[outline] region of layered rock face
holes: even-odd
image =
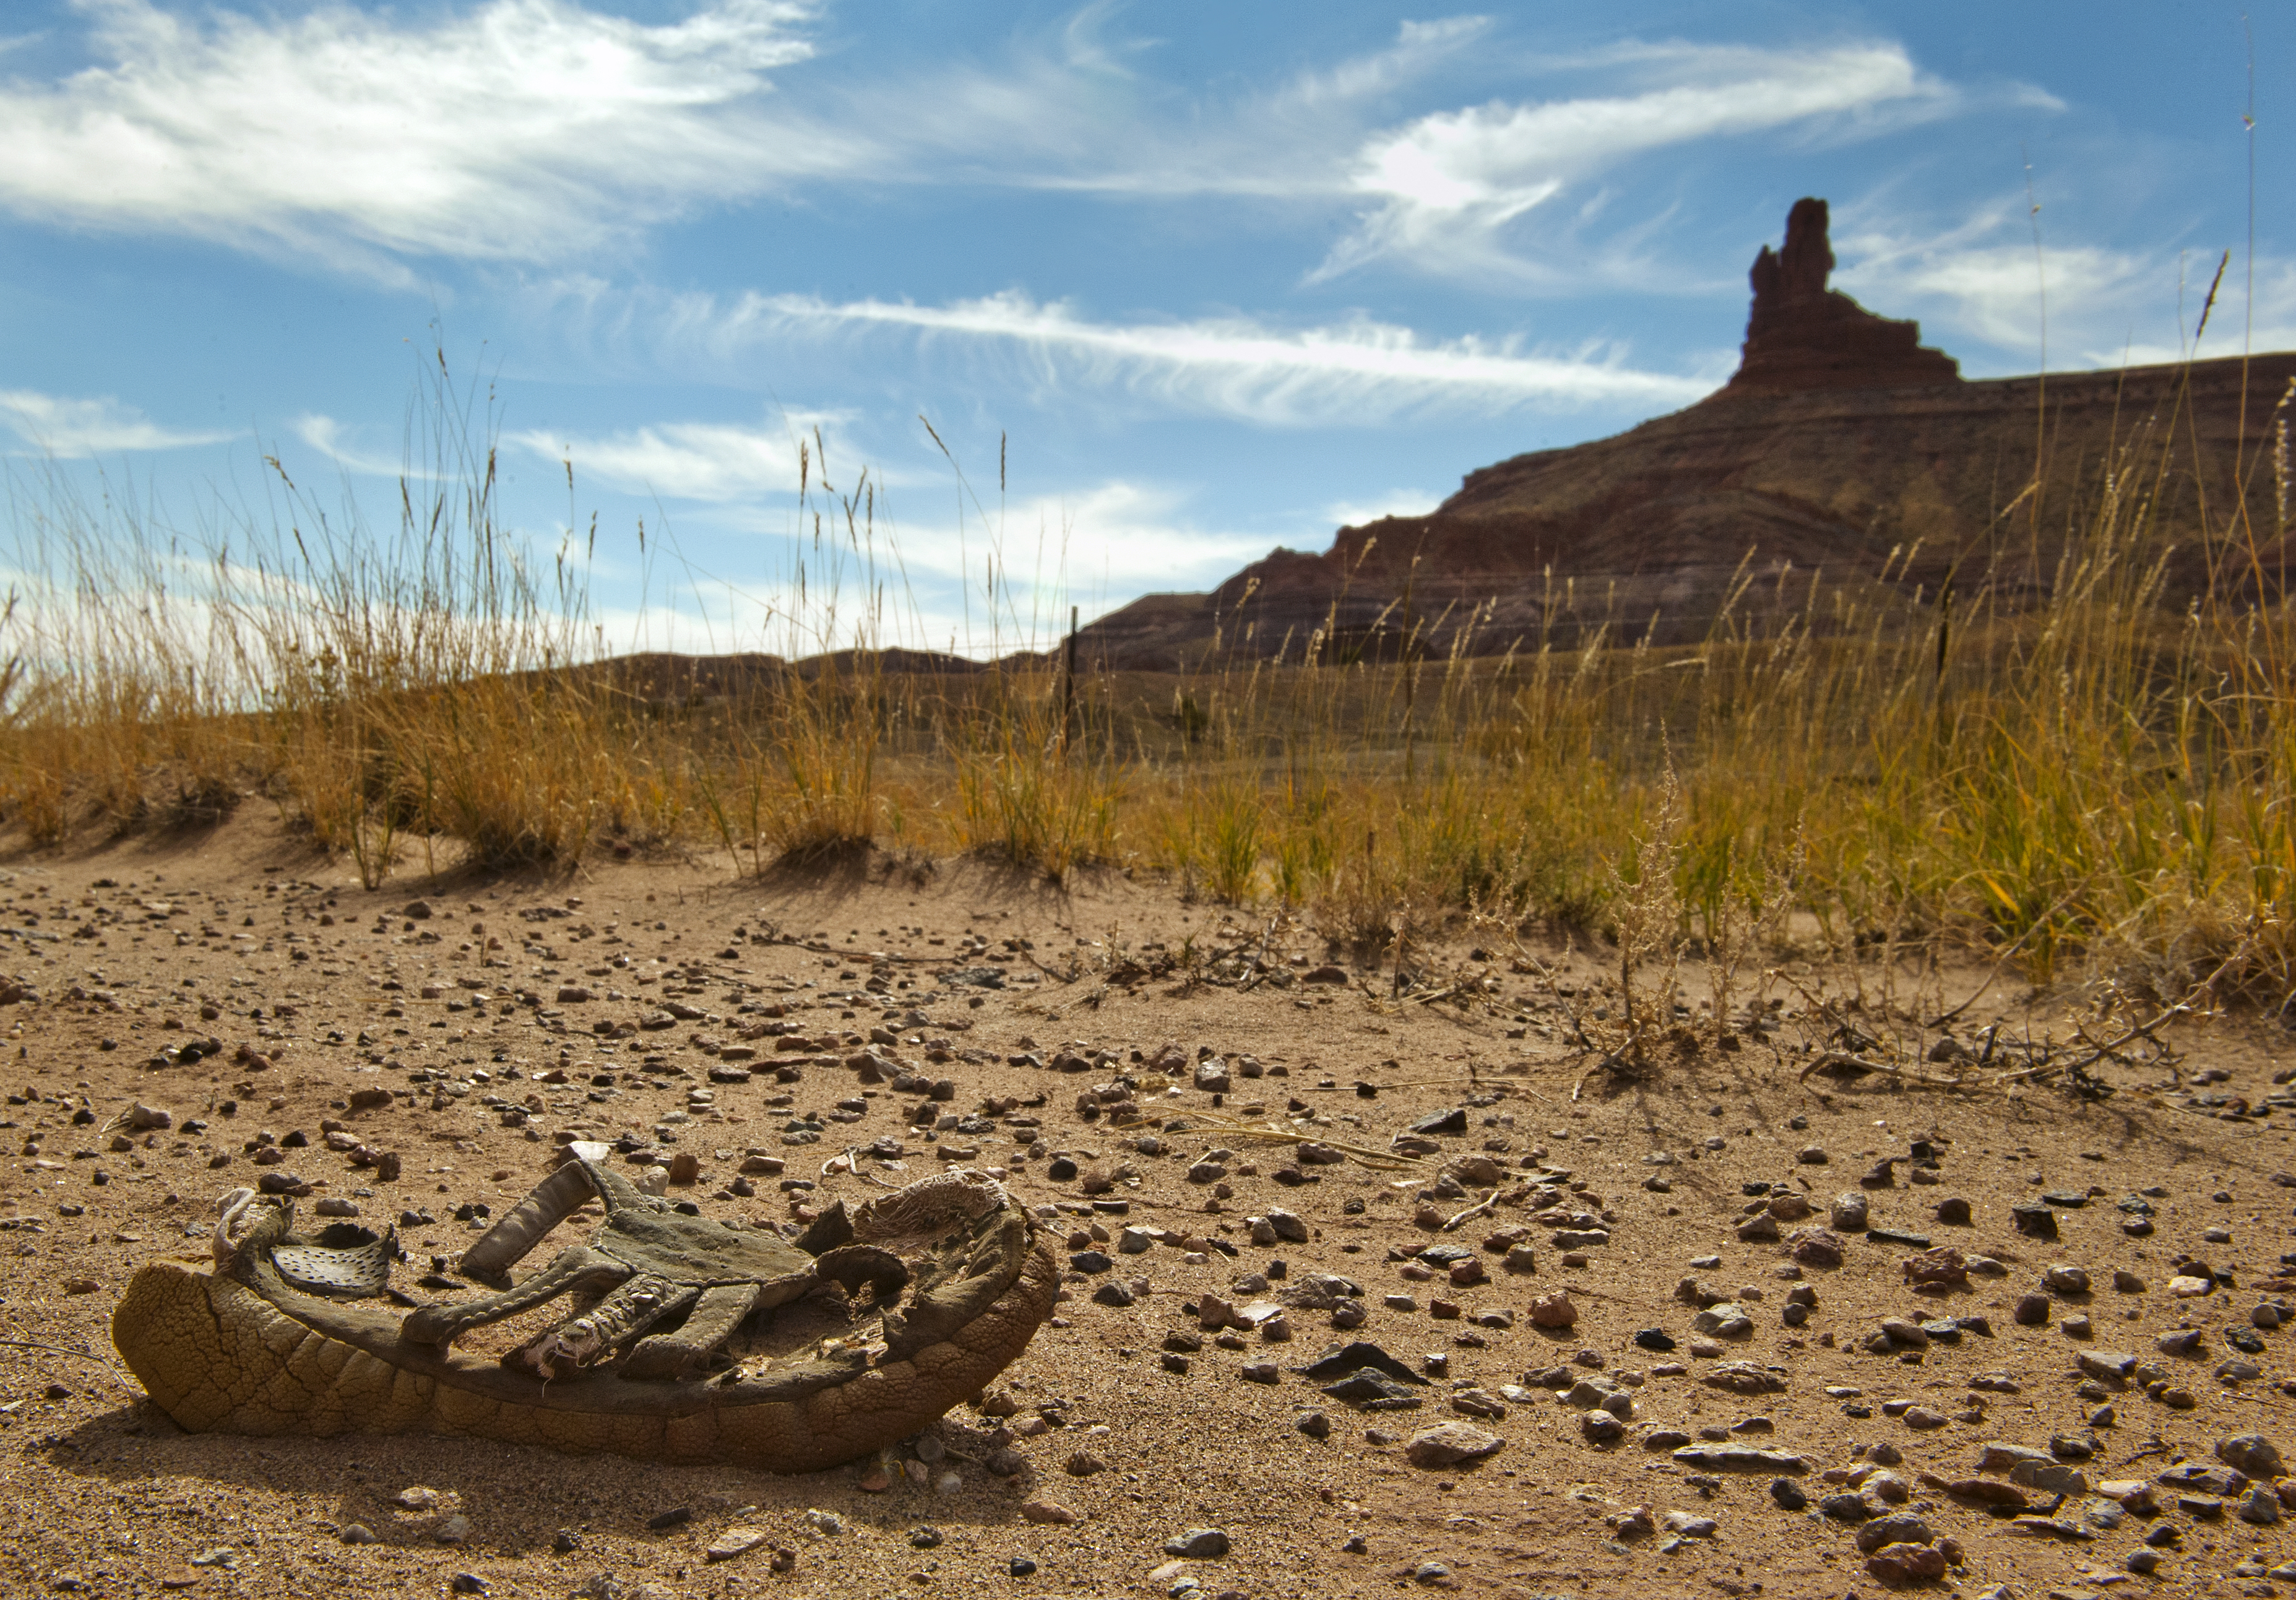
[[[1082,659],[1119,669],[1172,671],[1217,656],[1300,661],[1312,644],[1324,660],[1578,645],[1597,628],[1611,642],[1692,643],[1708,636],[1733,586],[1745,583],[1734,616],[1803,610],[1814,591],[1878,579],[1932,597],[1949,570],[1964,589],[1986,572],[1997,593],[2046,595],[2064,536],[2087,524],[2114,460],[2145,466],[2156,528],[2181,544],[2171,585],[2192,587],[2256,566],[2243,543],[2234,560],[2198,547],[2199,506],[2219,532],[2245,493],[2267,570],[2296,570],[2296,551],[2279,543],[2270,474],[2252,470],[2269,447],[2270,409],[2296,373],[2296,353],[2103,373],[1964,382],[1952,358],[1921,346],[1916,324],[1876,317],[1824,284],[1832,266],[1824,202],[1806,199],[1792,209],[1784,250],[1757,256],[1744,365],[1728,385],[1694,406],[1603,440],[1521,455],[1475,472],[1431,514],[1341,529],[1328,552],[1275,551],[1209,593],[1147,595],[1085,629]],[[2005,521],[2002,513],[2038,476],[2040,489]]]
[[[1827,284],[1834,262],[1829,238],[1829,208],[1824,200],[1804,197],[1790,211],[1783,251],[1762,246],[1751,269],[1752,303],[1740,369],[1729,382],[1730,391],[1910,388],[1960,382],[1956,361],[1921,344],[1918,323],[1880,318]]]

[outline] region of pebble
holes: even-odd
[[[1934,1542],[1934,1535],[1929,1526],[1920,1516],[1908,1513],[1898,1513],[1868,1522],[1858,1530],[1855,1542],[1860,1554],[1870,1555],[1885,1546],[1894,1543],[1906,1543],[1927,1546]]]
[[[377,1542],[377,1535],[365,1524],[355,1522],[344,1525],[339,1531],[339,1537],[341,1542],[347,1545],[370,1545]]]
[[[2029,1292],[2020,1297],[2014,1304],[2013,1314],[2015,1321],[2020,1325],[2031,1326],[2045,1325],[2048,1321],[2053,1304],[2046,1295],[2037,1292]]]
[[[2275,1441],[2260,1433],[2245,1433],[2219,1440],[2214,1447],[2215,1456],[2228,1466],[2255,1480],[2277,1479],[2286,1474],[2282,1455]]]
[[[1539,1327],[1563,1328],[1572,1326],[1578,1319],[1578,1309],[1565,1292],[1556,1292],[1538,1297],[1531,1302],[1529,1314],[1532,1323]]]
[[[1866,1568],[1876,1579],[1891,1585],[1903,1585],[1943,1578],[1948,1567],[1943,1554],[1931,1546],[1909,1543],[1896,1543],[1882,1547],[1867,1556]]]
[[[1406,1448],[1406,1459],[1416,1467],[1439,1469],[1485,1459],[1503,1448],[1505,1440],[1472,1424],[1454,1422],[1439,1424],[1413,1436]]]
[[[1863,1193],[1843,1192],[1835,1197],[1831,1206],[1829,1220],[1831,1228],[1840,1233],[1856,1233],[1865,1231],[1868,1225],[1870,1214],[1868,1199]]]
[[[2044,1280],[2047,1287],[2061,1293],[2084,1295],[2090,1292],[2091,1284],[2088,1273],[2080,1268],[2062,1263],[2054,1263],[2046,1270]]]
[[[1295,1426],[1300,1433],[1313,1440],[1321,1440],[1328,1438],[1332,1428],[1329,1416],[1322,1410],[1312,1410],[1303,1414],[1296,1420]]]
[[[1080,1521],[1080,1514],[1062,1504],[1048,1497],[1039,1497],[1025,1501],[1021,1507],[1021,1517],[1032,1523],[1055,1525],[1071,1525]]]
[[[1224,1530],[1214,1528],[1201,1528],[1185,1530],[1166,1540],[1161,1547],[1166,1555],[1187,1559],[1204,1560],[1217,1559],[1228,1554],[1231,1547],[1230,1536]]]
[[[769,1541],[770,1536],[767,1530],[755,1527],[735,1526],[726,1530],[705,1547],[705,1557],[710,1563],[734,1559]]]

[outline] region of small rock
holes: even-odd
[[[364,1523],[354,1522],[343,1525],[339,1531],[339,1537],[341,1542],[347,1545],[370,1545],[377,1542],[377,1534]]]
[[[2049,1319],[2052,1305],[2047,1296],[2036,1292],[2030,1292],[2020,1297],[2014,1304],[2013,1314],[2015,1321],[2022,1325],[2045,1325]]]
[[[1797,1230],[1791,1237],[1791,1251],[1793,1260],[1803,1267],[1831,1269],[1841,1267],[1844,1259],[1844,1243],[1832,1229],[1811,1227]]]
[[[1328,1438],[1332,1427],[1329,1416],[1322,1410],[1312,1410],[1303,1414],[1296,1420],[1295,1426],[1300,1433],[1313,1440],[1321,1440]]]
[[[2214,1454],[2227,1465],[2254,1480],[2264,1481],[2276,1479],[2286,1474],[2282,1456],[2276,1443],[2266,1436],[2256,1432],[2227,1437],[2218,1441]]]
[[[1039,1497],[1024,1502],[1021,1508],[1021,1514],[1026,1521],[1036,1524],[1072,1525],[1080,1520],[1080,1514],[1064,1505],[1047,1497]]]
[[[1868,1225],[1870,1215],[1870,1203],[1866,1195],[1857,1192],[1842,1192],[1834,1198],[1830,1211],[1830,1227],[1840,1233],[1862,1233]]]
[[[736,1526],[726,1530],[707,1546],[704,1554],[708,1562],[716,1563],[734,1559],[769,1541],[770,1536],[766,1530],[751,1527]]]
[[[1532,1301],[1529,1313],[1530,1320],[1535,1325],[1550,1328],[1567,1328],[1576,1324],[1578,1311],[1566,1292],[1555,1292],[1537,1298]]]
[[[2086,1295],[2090,1292],[2090,1277],[2087,1271],[2079,1268],[2063,1263],[2054,1263],[2046,1270],[2044,1280],[2046,1286],[2061,1293]]]
[[[1942,1553],[1931,1546],[1899,1542],[1882,1547],[1866,1557],[1866,1569],[1880,1581],[1900,1586],[1944,1577],[1948,1564]]]
[[[1666,1513],[1660,1524],[1670,1533],[1684,1538],[1712,1538],[1718,1530],[1718,1523],[1714,1520],[1679,1511]]]
[[[1210,1528],[1199,1528],[1186,1530],[1166,1540],[1162,1547],[1165,1554],[1177,1557],[1198,1560],[1218,1559],[1227,1555],[1231,1547],[1230,1537],[1225,1530]]]
[[[467,1542],[472,1531],[472,1524],[468,1517],[456,1512],[444,1519],[430,1530],[430,1536],[434,1542],[449,1547],[458,1547]]]
[[[1781,1477],[1774,1480],[1769,1487],[1769,1494],[1775,1504],[1785,1511],[1798,1513],[1805,1509],[1808,1503],[1807,1493],[1791,1478]]]
[[[1935,1537],[1927,1523],[1919,1516],[1905,1512],[1876,1519],[1863,1525],[1856,1534],[1856,1544],[1860,1554],[1869,1555],[1891,1543],[1932,1544]]]
[[[1414,1435],[1406,1448],[1406,1459],[1414,1466],[1434,1470],[1485,1459],[1503,1448],[1505,1440],[1498,1436],[1465,1423],[1446,1423]]]

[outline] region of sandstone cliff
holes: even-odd
[[[2260,540],[2269,538],[2276,514],[2270,472],[2254,470],[2268,442],[2272,407],[2296,375],[2296,354],[2120,371],[1964,382],[1951,357],[1921,345],[1916,324],[1877,317],[1825,283],[1833,264],[1824,201],[1805,199],[1792,209],[1783,251],[1760,250],[1742,367],[1726,386],[1697,405],[1601,441],[1525,455],[1476,472],[1433,513],[1342,529],[1324,554],[1276,551],[1207,594],[1149,595],[1090,625],[1081,639],[1085,659],[1117,667],[1169,670],[1215,650],[1297,660],[1318,631],[1328,652],[1392,655],[1415,629],[1423,649],[1443,652],[1464,625],[1478,654],[1544,639],[1572,644],[1598,624],[1621,640],[1691,641],[1707,636],[1734,573],[1759,575],[1744,610],[1802,605],[1811,581],[1869,581],[1887,569],[1906,591],[1933,595],[1950,569],[1964,592],[1986,578],[2013,597],[2046,592],[2068,530],[2083,527],[2116,457],[2168,468],[2158,487],[2158,523],[2185,537],[2204,501],[2218,527],[2244,489]],[[2207,582],[2210,556],[2188,537],[2178,580]]]

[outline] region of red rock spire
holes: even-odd
[[[1845,294],[1826,288],[1834,260],[1828,240],[1829,209],[1824,199],[1803,198],[1790,211],[1783,251],[1762,246],[1749,275],[1754,292],[1741,367],[1729,382],[1733,391],[1906,388],[1959,382],[1958,364],[1942,352],[1921,346],[1918,323],[1877,317]]]

